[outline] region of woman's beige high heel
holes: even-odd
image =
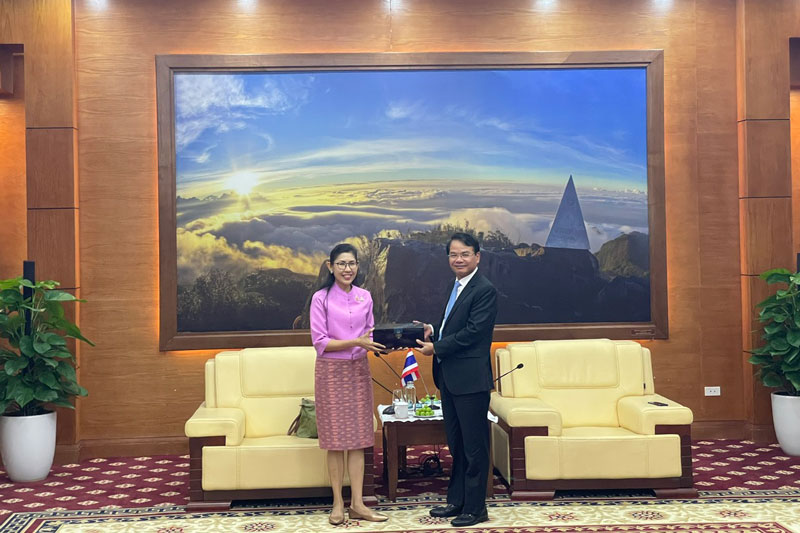
[[[344,524],[346,516],[345,518],[344,508],[342,511],[342,515],[339,517],[334,517],[333,511],[332,510],[329,516],[329,523],[332,525],[339,525]]]
[[[388,516],[384,514],[371,511],[369,514],[362,514],[356,511],[352,507],[348,508],[348,512],[350,519],[361,519],[373,522],[382,522],[388,520]]]

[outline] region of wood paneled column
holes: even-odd
[[[17,43],[23,45],[25,86],[27,229],[28,258],[36,262],[36,279],[53,279],[61,282],[61,287],[75,294],[80,295],[78,231],[78,190],[74,27],[72,2],[68,0],[0,0],[0,43]],[[73,461],[77,459],[79,438],[76,413],[71,410],[58,409],[58,444],[57,461]],[[67,308],[70,318],[79,322],[78,308]],[[74,350],[80,362],[80,356],[77,345]]]
[[[757,276],[764,271],[776,267],[793,268],[790,153],[789,90],[789,41],[784,27],[793,15],[792,3],[787,1],[762,2],[757,0],[737,0],[737,112],[739,147],[739,183],[743,344],[743,390],[748,438],[761,441],[774,441],[769,393],[754,376],[754,367],[745,361],[751,356],[748,351],[762,342],[757,331],[760,325],[756,318],[755,305],[769,295],[768,286]]]

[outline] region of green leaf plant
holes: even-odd
[[[756,305],[760,309],[758,317],[762,325],[764,345],[751,351],[750,363],[759,367],[758,375],[765,386],[779,389],[789,395],[800,396],[800,273],[793,273],[786,269],[772,269],[761,274],[760,277],[768,284],[780,284],[788,287],[778,289],[774,294]]]
[[[68,302],[82,302],[68,293],[57,289],[58,281],[40,281],[35,283],[19,277],[0,281],[0,413],[18,416],[28,416],[46,413],[53,406],[75,408],[71,400],[76,396],[87,396],[87,390],[78,384],[75,369],[75,358],[68,348],[68,338],[94,345],[82,335],[79,328],[65,317],[63,303]],[[29,334],[25,329],[25,312],[29,312],[31,325]],[[23,296],[23,288],[30,288],[33,294],[28,299]]]

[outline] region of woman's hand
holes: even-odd
[[[370,329],[361,336],[355,339],[354,338],[355,345],[359,347],[364,349],[368,351],[377,352],[385,351],[385,346],[379,343],[374,342],[371,337],[374,328]]]

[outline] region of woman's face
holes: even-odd
[[[349,287],[353,282],[358,272],[358,263],[355,257],[352,253],[346,252],[338,255],[335,259],[333,263],[328,262],[329,269],[331,270],[334,275],[336,282],[342,287]]]

